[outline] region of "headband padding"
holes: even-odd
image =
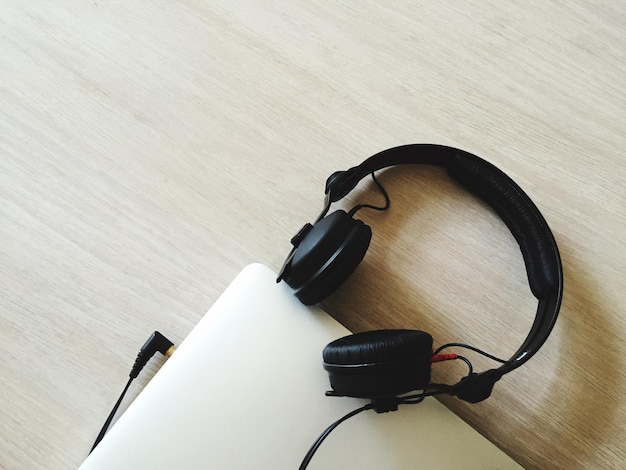
[[[453,178],[487,203],[503,220],[519,244],[524,260],[531,290],[536,298],[542,298],[557,288],[559,276],[558,255],[553,248],[555,244],[550,230],[541,213],[530,199],[511,178],[491,164],[470,154],[459,154],[453,158],[448,167],[448,173]]]
[[[560,256],[552,234],[545,220],[536,206],[518,185],[504,173],[488,162],[468,152],[450,147],[430,144],[410,144],[384,150],[369,158],[359,165],[344,171],[336,172],[327,180],[326,188],[330,201],[337,201],[350,192],[362,178],[375,171],[395,165],[406,164],[426,164],[446,168],[451,177],[475,194],[494,209],[507,225],[520,246],[526,267],[531,290],[538,300],[557,293],[561,288],[562,280]]]

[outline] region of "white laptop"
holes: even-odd
[[[297,469],[308,449],[326,427],[346,413],[365,404],[366,400],[326,397],[324,393],[329,387],[327,375],[322,367],[321,352],[326,343],[350,333],[322,310],[301,305],[284,284],[275,284],[275,273],[263,265],[253,264],[244,269],[122,416],[83,464],[80,470],[144,469],[148,470],[195,469]],[[368,410],[344,422],[329,435],[312,459],[308,469],[464,469],[520,469],[519,465],[432,397],[420,404],[400,406],[398,411],[381,414]]]

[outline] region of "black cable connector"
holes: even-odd
[[[129,376],[133,379],[137,377],[145,365],[156,352],[159,352],[164,355],[171,356],[175,349],[174,344],[159,332],[155,331],[141,348],[139,352]]]
[[[129,374],[129,379],[125,387],[104,424],[94,443],[90,452],[100,443],[107,431],[131,383],[139,374],[143,368],[157,351],[164,355],[171,356],[175,350],[174,344],[159,332],[155,331],[142,346],[133,366]]]

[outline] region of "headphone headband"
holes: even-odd
[[[361,179],[374,172],[388,167],[404,164],[426,164],[445,168],[450,176],[488,204],[501,217],[512,233],[519,245],[523,255],[531,289],[536,298],[542,298],[550,291],[558,289],[560,264],[558,249],[548,225],[539,210],[522,189],[506,174],[490,163],[470,153],[450,147],[430,144],[411,144],[388,149],[376,154],[357,166],[344,171],[336,172],[327,179],[325,191],[330,202],[337,202],[354,189]]]
[[[326,182],[326,200],[324,209],[318,218],[316,224],[326,215],[332,203],[340,200],[356,187],[360,180],[376,171],[392,166],[406,164],[426,164],[445,168],[450,176],[490,206],[501,218],[510,230],[520,247],[525,264],[529,283],[532,293],[539,301],[535,319],[529,333],[518,351],[503,366],[477,374],[473,373],[455,385],[446,387],[446,392],[473,403],[483,400],[489,396],[495,382],[505,374],[520,366],[533,356],[547,339],[557,319],[563,293],[563,273],[558,247],[551,231],[540,211],[528,196],[510,177],[490,163],[470,153],[450,147],[430,144],[411,144],[397,147],[382,151],[369,158],[359,165],[346,170],[333,173]],[[307,224],[295,239],[294,248],[288,257],[277,280],[293,276],[292,267],[300,239],[311,233],[313,238],[329,233]],[[349,222],[341,215],[342,230],[348,230]],[[354,256],[355,268],[365,252],[359,252],[361,257]],[[321,270],[315,276],[325,274]]]

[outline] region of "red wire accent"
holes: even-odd
[[[450,353],[448,354],[436,354],[431,357],[431,363],[439,362],[444,361],[450,360],[454,360],[458,358],[457,354]]]

